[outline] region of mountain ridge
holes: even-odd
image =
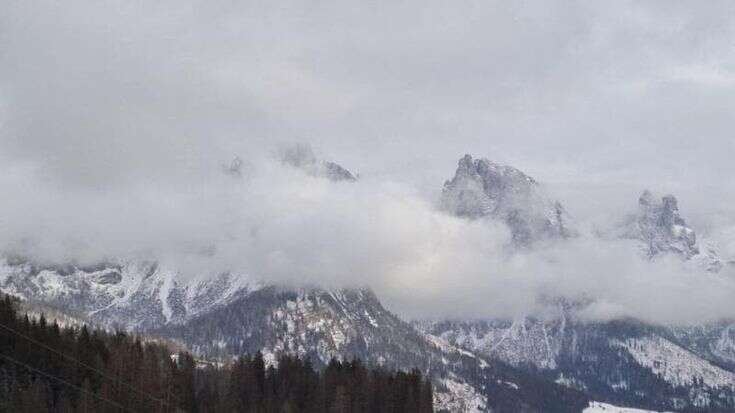
[[[104,326],[151,333],[173,340],[198,354],[216,360],[262,349],[271,362],[282,352],[310,358],[323,366],[333,357],[345,359],[356,356],[378,366],[420,369],[440,386],[435,394],[437,405],[452,411],[520,411],[566,411],[563,403],[578,406],[587,395],[597,401],[659,409],[735,408],[735,389],[720,385],[735,371],[735,329],[726,322],[681,329],[649,325],[633,320],[614,320],[610,322],[582,322],[575,317],[575,305],[559,298],[543,318],[468,320],[408,323],[384,308],[378,297],[368,289],[294,288],[269,284],[245,274],[226,273],[182,279],[175,270],[154,261],[110,261],[92,265],[40,265],[25,257],[7,256],[0,261],[0,290],[46,304]],[[465,220],[498,220],[511,228],[512,248],[529,251],[542,242],[560,242],[578,235],[575,226],[561,203],[548,196],[539,181],[517,169],[466,155],[459,160],[455,176],[444,184],[439,208]],[[648,191],[640,197],[638,212],[627,218],[618,237],[639,242],[647,259],[673,254],[685,261],[699,261],[708,254],[699,247],[696,234],[680,214],[676,197],[666,195],[658,200]],[[357,182],[356,176],[338,164],[317,159],[310,147],[297,147],[281,160],[284,165],[333,182]],[[224,172],[240,174],[241,162]],[[542,393],[553,407],[545,406],[536,398]]]
[[[730,339],[731,325],[726,322],[709,325],[707,334],[698,333],[695,328],[676,329],[663,326],[649,326],[634,320],[590,323],[576,318],[574,304],[561,299],[540,318],[520,316],[512,320],[501,319],[418,322],[418,327],[455,345],[486,356],[501,359],[517,367],[544,371],[559,383],[585,391],[599,400],[664,409],[723,407],[735,409],[735,379],[731,356],[734,341]],[[514,246],[532,249],[539,241],[566,238],[561,225],[566,221],[538,213],[558,204],[542,193],[538,181],[515,168],[499,165],[483,158],[475,160],[468,154],[459,160],[456,175],[443,186],[442,208],[456,216],[470,219],[487,218],[506,223],[514,234]],[[722,265],[714,249],[701,252],[695,232],[680,215],[677,198],[670,194],[657,199],[646,189],[639,199],[637,212],[627,217],[615,237],[639,242],[644,258],[654,260],[666,255],[673,255],[684,261],[690,261],[712,273],[720,272]],[[518,201],[537,204],[515,208]],[[528,222],[541,222],[534,231],[530,229]],[[607,370],[602,376],[589,373],[600,369]],[[550,233],[543,230],[550,227],[559,229]],[[644,396],[627,397],[636,392]],[[651,396],[657,392],[666,396]],[[650,377],[641,381],[641,375]],[[686,391],[676,390],[686,386]]]

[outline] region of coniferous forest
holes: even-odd
[[[15,300],[7,295],[0,299],[0,412],[376,412],[433,412],[432,388],[429,380],[416,370],[408,373],[387,371],[366,367],[359,360],[349,361],[332,360],[323,370],[314,369],[309,361],[286,355],[281,355],[275,366],[268,366],[260,352],[253,356],[245,355],[225,366],[198,363],[190,353],[181,352],[173,356],[166,345],[153,341],[146,341],[121,332],[112,333],[81,327],[61,327],[55,322],[49,322],[42,316],[36,319],[20,313]]]

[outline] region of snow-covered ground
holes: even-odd
[[[584,410],[583,409],[583,413],[660,413],[655,411],[632,408],[630,408],[615,406],[610,404],[598,402],[591,402],[589,407]]]

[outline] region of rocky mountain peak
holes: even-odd
[[[315,155],[310,145],[306,144],[298,144],[288,147],[282,148],[280,155],[282,163],[301,170],[312,176],[326,178],[332,181],[356,181],[357,177],[348,170],[337,163],[318,159]]]
[[[640,239],[645,243],[649,258],[662,253],[674,253],[688,259],[700,253],[697,243],[695,231],[690,227],[680,215],[677,198],[672,195],[667,195],[657,199],[650,191],[645,190],[639,198],[639,211],[635,220],[632,234],[634,238]]]
[[[498,164],[484,158],[475,159],[468,154],[460,158],[455,175],[452,179],[445,182],[441,202],[444,209],[458,216],[474,219],[485,217],[500,219],[510,226],[514,244],[526,246],[537,240],[547,238],[565,238],[571,234],[567,226],[568,217],[561,204],[546,197],[541,186],[531,177],[514,167]]]

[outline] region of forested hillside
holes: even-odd
[[[244,355],[232,363],[222,366],[199,362],[186,352],[173,354],[168,345],[119,332],[113,333],[80,327],[61,327],[55,321],[50,323],[42,316],[36,319],[20,313],[13,298],[5,295],[0,301],[0,411],[5,412],[427,412],[433,411],[433,397],[431,384],[417,369],[409,373],[385,371],[366,367],[358,360],[344,362],[333,360],[322,370],[315,370],[309,361],[286,355],[280,357],[276,364],[268,366],[260,352],[252,356]]]

